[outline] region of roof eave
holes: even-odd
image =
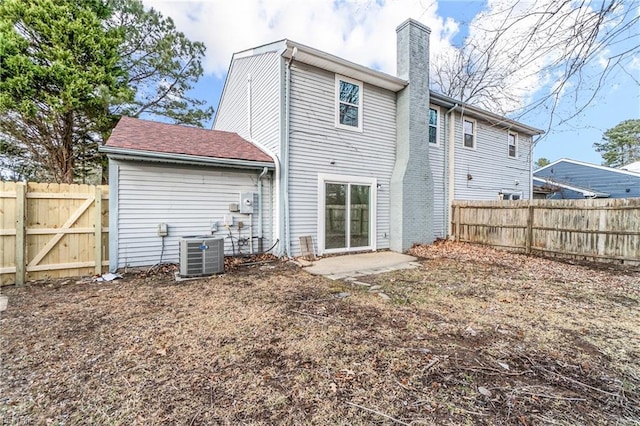
[[[361,81],[379,87],[395,92],[402,90],[408,83],[406,80],[357,64],[330,54],[290,40],[286,40],[286,48],[283,53],[283,57],[289,59],[294,55],[294,60],[304,63]],[[294,49],[296,49],[295,55],[292,54]]]
[[[241,169],[262,169],[266,167],[273,170],[275,167],[274,162],[211,157],[199,156],[184,154],[166,153],[105,146],[100,146],[99,151],[107,154],[110,159],[122,160],[143,161],[206,166],[212,166]]]
[[[532,127],[511,119],[499,115],[474,106],[444,95],[431,91],[430,92],[430,102],[442,106],[453,107],[456,105],[464,109],[465,113],[474,118],[481,119],[495,125],[514,130],[531,136],[540,135],[545,133],[543,130]]]
[[[565,158],[561,158],[535,171],[537,172],[552,168],[556,165],[563,162],[582,166],[589,167],[600,170],[617,173],[634,177],[640,177],[640,172],[635,172],[606,166],[594,164],[582,161]]]

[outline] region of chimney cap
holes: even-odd
[[[410,18],[409,18],[396,27],[396,32],[400,32],[401,31],[407,26],[412,25],[410,26],[415,26],[424,31],[430,34],[431,31],[429,27],[428,27],[424,24],[414,19]]]

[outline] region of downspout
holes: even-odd
[[[285,253],[287,257],[291,257],[290,217],[289,194],[289,189],[288,185],[289,181],[289,161],[290,117],[291,85],[291,67],[298,48],[294,47],[290,58],[285,68],[285,131],[283,143],[283,153],[282,164],[283,174],[282,179],[284,206],[284,227],[285,229],[284,240]]]
[[[445,192],[447,195],[447,201],[445,205],[446,212],[445,216],[447,225],[447,237],[452,238],[452,205],[455,195],[455,142],[455,115],[453,112],[460,106],[456,103],[447,111],[445,115],[449,119],[449,123],[447,127],[448,133],[445,156],[445,168],[447,172],[447,179],[445,179]]]
[[[258,176],[258,226],[259,250],[260,248],[260,243],[263,239],[263,193],[262,180],[268,172],[268,168],[264,167],[262,171]],[[251,235],[251,241],[253,241],[253,235]]]
[[[542,135],[538,135],[538,137],[534,142],[533,140],[533,136],[531,139],[532,141],[530,145],[529,154],[529,166],[530,170],[529,183],[529,200],[533,200],[533,151],[535,146],[540,139]]]

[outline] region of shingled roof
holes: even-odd
[[[130,150],[169,154],[176,154],[214,158],[273,163],[272,158],[256,146],[238,135],[237,133],[169,124],[127,117],[122,117],[116,126],[107,142],[106,147],[122,150]]]

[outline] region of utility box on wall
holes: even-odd
[[[242,192],[240,195],[240,214],[254,214],[254,192]]]

